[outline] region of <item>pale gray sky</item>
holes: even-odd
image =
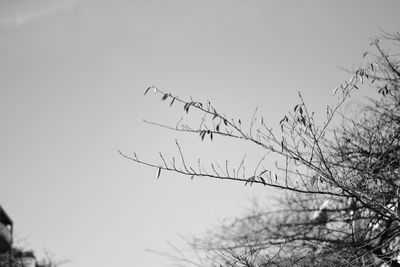
[[[144,248],[164,249],[168,240],[177,240],[177,234],[200,233],[219,218],[234,215],[248,205],[248,199],[254,194],[267,197],[272,193],[268,189],[210,180],[190,179],[166,173],[156,182],[156,170],[133,164],[119,157],[117,150],[121,149],[127,153],[136,151],[148,159],[157,159],[159,149],[174,154],[174,138],[179,138],[186,153],[192,156],[212,154],[217,157],[238,160],[247,152],[251,161],[259,151],[245,145],[237,147],[218,138],[212,143],[201,143],[198,137],[184,136],[143,124],[141,118],[163,122],[176,122],[182,109],[171,109],[152,95],[142,97],[143,92],[150,84],[182,96],[212,101],[220,111],[245,119],[250,117],[255,107],[260,106],[265,118],[273,125],[297,102],[297,91],[301,91],[312,107],[324,113],[325,103],[330,102],[332,89],[350,76],[339,68],[357,66],[372,37],[382,29],[388,31],[399,30],[400,1],[218,1],[28,0],[1,0],[0,5],[0,203],[15,221],[16,234],[27,241],[29,246],[40,251],[44,249],[72,260],[65,267],[145,266],[154,267],[164,266],[166,260],[144,252]]]

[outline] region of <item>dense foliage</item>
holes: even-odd
[[[11,253],[9,252],[4,253],[0,254],[0,267],[29,267],[33,266],[38,267],[55,267],[59,265],[57,264],[56,264],[49,259],[45,259],[37,260],[35,255],[33,251],[20,248],[13,247]],[[10,257],[11,255],[11,259],[10,261]]]

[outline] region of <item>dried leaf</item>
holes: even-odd
[[[200,136],[202,141],[203,141],[205,136],[207,132],[208,131],[203,130],[202,132],[201,130]]]
[[[170,108],[174,102],[176,98],[174,96],[170,104]]]
[[[148,87],[145,91],[144,94],[145,96],[148,92],[153,86]]]
[[[157,173],[157,179],[159,179],[161,172],[161,167],[159,167]]]
[[[168,98],[169,95],[168,94],[164,94],[164,95],[161,100],[164,101]]]
[[[281,119],[283,120],[280,120],[279,124],[283,124],[281,123],[286,122],[288,121],[288,119],[286,115]]]
[[[189,111],[190,106],[194,103],[192,102],[188,103],[185,104],[185,110],[187,114]]]
[[[337,86],[334,90],[332,94],[334,96],[339,88],[339,86]]]

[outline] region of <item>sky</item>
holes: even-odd
[[[128,155],[134,152],[150,161],[157,161],[159,150],[170,156],[176,155],[175,138],[179,141],[187,157],[238,161],[247,153],[250,167],[262,152],[248,144],[237,143],[218,138],[211,142],[202,142],[198,136],[183,135],[143,123],[142,119],[175,125],[183,113],[182,107],[171,108],[153,94],[142,96],[150,84],[179,96],[203,101],[210,100],[219,110],[235,118],[250,119],[256,106],[272,127],[298,102],[297,91],[301,92],[311,109],[323,113],[335,87],[350,77],[342,68],[351,69],[358,66],[372,38],[384,30],[390,32],[399,30],[400,1],[254,1],[232,0],[203,1],[45,0],[0,0],[0,203],[14,221],[16,243],[41,253],[48,252],[58,259],[64,258],[70,261],[63,266],[73,267],[144,266],[154,267],[167,266],[168,260],[150,253],[145,249],[168,250],[168,241],[180,245],[182,235],[186,238],[201,234],[222,220],[245,212],[254,196],[268,201],[279,194],[267,188],[200,178],[194,180],[171,173],[164,173],[156,181],[156,170],[126,160],[117,153],[119,149]]]

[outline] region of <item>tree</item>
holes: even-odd
[[[40,257],[37,257],[36,253],[32,250],[27,249],[20,246],[14,246],[11,248],[11,252],[9,251],[0,254],[0,267],[29,267],[33,266],[38,267],[54,267],[61,266],[69,261],[65,259],[56,259],[52,253],[46,252],[44,256]],[[9,260],[11,255],[11,261]]]
[[[351,79],[340,85],[332,93],[339,99],[335,105],[327,106],[325,120],[317,124],[315,113],[311,112],[300,94],[298,104],[281,119],[278,132],[267,125],[263,118],[254,114],[246,130],[241,120],[232,118],[218,111],[210,102],[204,103],[191,100],[185,100],[152,86],[145,91],[145,95],[152,90],[171,106],[177,103],[181,104],[188,115],[195,109],[203,114],[201,127],[191,127],[189,123],[181,122],[175,127],[161,124],[156,125],[177,131],[198,134],[202,140],[218,135],[241,140],[262,148],[270,155],[279,156],[281,160],[274,171],[263,167],[264,156],[251,172],[246,171],[245,161],[236,169],[229,166],[227,160],[223,169],[217,162],[204,167],[199,160],[196,166],[187,163],[178,142],[176,144],[180,163],[173,158],[168,160],[160,152],[160,162],[145,161],[134,153],[131,157],[119,151],[121,155],[137,163],[158,169],[157,178],[166,170],[192,177],[200,176],[260,185],[283,190],[286,194],[281,200],[283,209],[263,213],[259,208],[247,216],[240,217],[203,238],[191,242],[192,248],[208,257],[212,266],[383,266],[400,266],[400,206],[399,198],[400,180],[400,53],[382,48],[391,43],[397,48],[400,44],[400,32],[392,34],[384,33],[371,43],[375,53],[367,52],[363,55],[370,60],[364,67],[351,72]],[[354,119],[341,111],[353,91],[358,89],[361,84],[368,84],[378,89],[379,97],[359,110],[359,115]]]
[[[65,262],[61,262],[61,261],[57,263],[53,260],[47,255],[47,258],[38,260],[35,255],[35,254],[32,250],[28,250],[21,248],[17,247],[13,247],[11,254],[8,252],[0,254],[0,267],[28,267],[32,266],[39,267],[55,267]],[[10,254],[11,256],[11,262],[10,259]]]

